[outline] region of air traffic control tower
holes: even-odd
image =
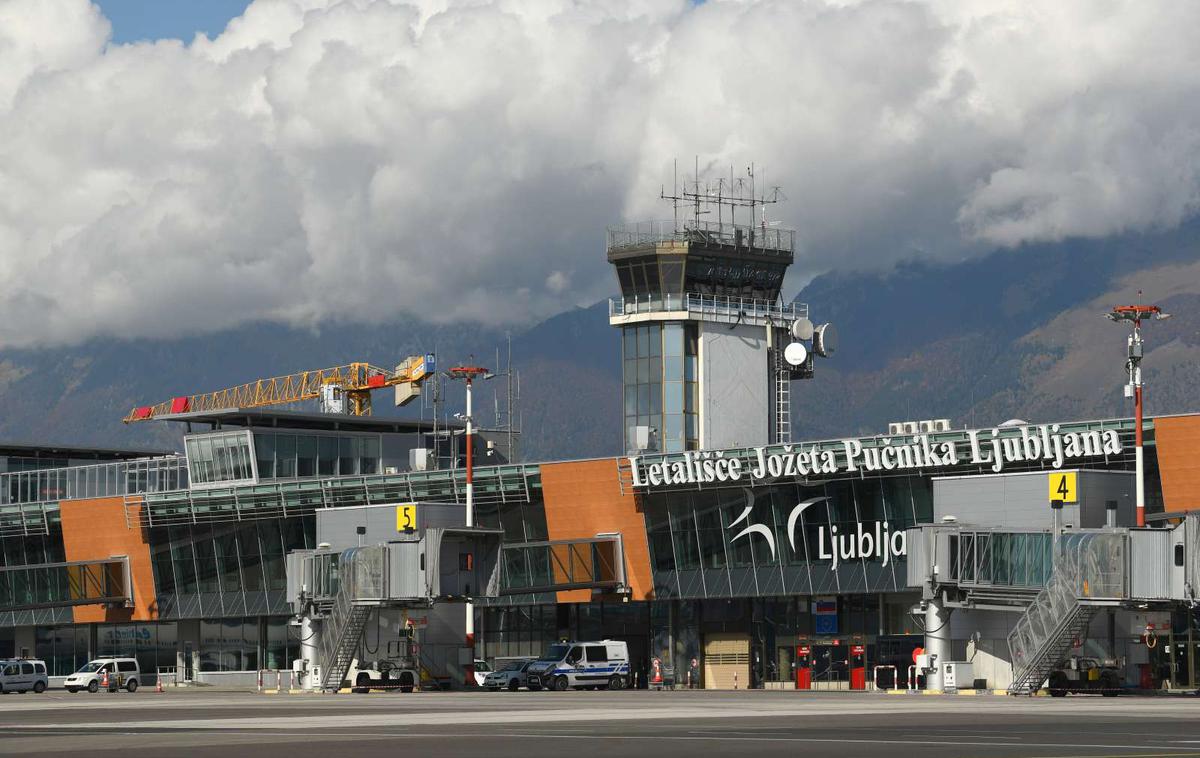
[[[756,220],[756,212],[775,198],[733,195],[722,181],[715,187],[702,187],[664,198],[675,202],[676,220],[633,224],[608,228],[607,257],[616,270],[622,296],[610,300],[610,324],[622,330],[624,451],[628,454],[729,448],[791,442],[791,381],[813,377],[814,355],[828,357],[836,347],[836,333],[829,323],[814,327],[805,304],[782,302],[780,292],[786,269],[794,260],[794,232]],[[690,206],[686,219],[680,219],[680,202]],[[738,208],[750,223],[737,223]],[[717,221],[699,219],[716,214]]]

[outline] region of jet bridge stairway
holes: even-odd
[[[1038,595],[1009,635],[1008,642],[1014,671],[1009,693],[1029,695],[1036,691],[1086,631],[1099,606],[1082,604],[1056,573],[1043,592]]]
[[[1085,639],[1091,621],[1100,608],[1118,606],[1130,598],[1129,540],[1127,531],[1065,534],[1056,550],[1054,569],[1046,585],[1024,612],[1009,635],[1008,642],[1013,668],[1013,677],[1008,694],[1029,695],[1035,693],[1079,641]]]

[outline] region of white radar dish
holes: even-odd
[[[832,324],[826,323],[816,328],[813,339],[814,350],[816,354],[826,358],[831,357],[838,347],[838,338],[836,330]]]
[[[808,356],[808,350],[801,342],[794,342],[788,344],[784,350],[784,358],[787,363],[792,366],[800,366],[804,364]]]
[[[813,337],[814,329],[813,323],[806,317],[800,317],[793,322],[790,330],[792,337],[798,340],[809,340]]]

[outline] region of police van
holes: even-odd
[[[568,642],[551,645],[545,654],[531,664],[526,670],[528,690],[534,691],[545,689],[564,691],[571,688],[580,689],[601,689],[620,690],[628,686],[630,674],[629,658],[627,644],[622,641],[603,640],[595,642]]]

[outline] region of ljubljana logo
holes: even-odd
[[[840,535],[838,525],[818,527],[816,560],[831,560],[834,571],[841,561],[856,559],[881,560],[885,567],[892,559],[906,556],[906,533],[902,530],[891,531],[887,521],[870,523],[865,529],[862,522],[856,523],[854,532]],[[816,497],[798,503],[789,514],[786,524],[788,541],[793,553],[797,553],[796,536],[797,523],[808,508],[829,498],[825,497]],[[749,523],[730,539],[730,543],[756,534],[765,539],[771,554],[772,562],[776,559],[775,535],[770,527],[760,523]],[[731,529],[748,520],[754,506],[754,494],[746,490],[748,504],[738,518],[729,525]]]
[[[766,540],[771,553],[772,561],[776,558],[775,536],[770,528],[760,522],[748,525],[731,538],[730,542],[755,534],[760,535]],[[795,525],[805,510],[816,503],[827,500],[827,497],[816,497],[804,501],[796,505],[791,511],[787,520],[787,532],[789,543],[794,553],[796,551],[795,538]],[[729,525],[731,529],[749,518],[754,505],[754,496],[752,492],[746,491],[749,503],[739,517]]]

